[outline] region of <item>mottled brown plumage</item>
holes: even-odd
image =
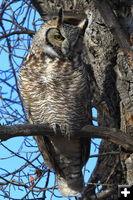
[[[49,136],[45,137],[41,136],[36,136],[35,138],[38,144],[40,150],[44,158],[46,165],[53,169],[56,174],[57,183],[60,191],[64,196],[74,196],[82,192],[84,184],[83,183],[82,168],[88,159],[90,146],[90,142],[87,138],[71,139],[71,134],[79,130],[84,126],[89,123],[91,112],[90,113],[89,98],[90,93],[89,90],[88,79],[85,67],[81,59],[82,43],[87,21],[85,20],[76,27],[72,25],[63,23],[61,10],[59,14],[60,15],[59,19],[50,21],[44,24],[35,36],[32,43],[29,53],[24,64],[21,68],[19,74],[19,81],[21,94],[30,122],[36,124],[49,124],[57,134],[56,136]],[[58,135],[57,129],[60,128],[62,135]]]

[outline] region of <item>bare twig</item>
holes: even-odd
[[[1,37],[0,35],[0,39],[2,39],[16,34],[27,34],[31,36],[35,34],[35,31],[30,30],[26,30],[24,31],[16,31],[2,35]]]

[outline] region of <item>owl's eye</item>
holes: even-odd
[[[54,34],[54,39],[62,41],[64,40],[64,37],[60,34],[56,34],[55,36]]]

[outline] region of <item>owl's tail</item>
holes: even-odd
[[[71,178],[67,179],[69,180],[65,179],[59,175],[56,176],[58,187],[58,188],[61,194],[66,197],[70,197],[79,195],[83,190],[84,186],[83,176],[82,175],[79,177],[69,179]]]
[[[45,163],[50,167],[54,169],[59,190],[63,196],[68,197],[76,196],[82,192],[84,187],[84,182],[82,173],[82,169],[83,165],[87,162],[90,148],[88,144],[88,140],[80,139],[81,138],[73,139],[75,138],[67,139],[67,138],[63,136],[57,135],[58,136],[53,136],[42,138],[39,142],[41,146],[41,150],[43,153],[45,159]]]

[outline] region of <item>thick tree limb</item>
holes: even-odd
[[[86,7],[89,4],[85,1],[87,0],[82,0],[78,1],[72,0],[67,1],[59,0],[60,1],[54,0],[31,0],[31,2],[32,4],[39,13],[41,17],[44,21],[49,20],[58,16],[58,12],[60,7],[62,7],[63,8],[64,20],[73,24],[78,24],[76,23],[86,18],[86,15],[84,11],[85,11]]]
[[[125,134],[121,131],[120,130],[103,127],[98,127],[90,125],[84,127],[77,133],[72,135],[72,137],[79,137],[98,138],[108,139],[111,141],[119,145],[120,145],[127,150],[132,151],[133,151],[133,138],[130,136]],[[57,133],[54,133],[52,129],[47,126],[49,125],[33,125],[29,124],[31,125],[14,125],[9,127],[5,126],[0,126],[0,139],[2,140],[6,140],[13,137],[22,136],[27,136],[44,135],[42,136],[50,135],[54,135]]]
[[[107,0],[103,0],[99,1],[100,0],[94,0],[94,2],[105,22],[110,29],[113,34],[115,37],[120,47],[124,50],[130,52],[131,50],[130,44],[128,36],[124,31],[118,21]]]

